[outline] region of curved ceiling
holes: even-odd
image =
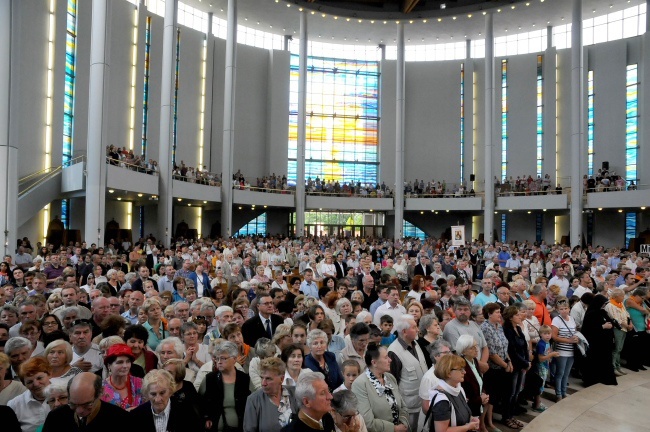
[[[300,31],[300,8],[308,11],[309,40],[336,43],[375,45],[381,43],[391,45],[395,39],[397,22],[405,23],[405,36],[409,44],[427,44],[457,41],[467,39],[483,39],[484,25],[483,11],[491,11],[494,16],[494,30],[495,36],[531,31],[546,27],[565,24],[571,21],[571,0],[496,0],[490,1],[446,0],[447,7],[443,10],[439,9],[440,0],[420,0],[424,6],[438,4],[438,9],[429,11],[433,18],[415,9],[406,16],[400,12],[382,11],[382,18],[365,18],[373,15],[363,9],[347,9],[340,14],[332,14],[322,10],[333,3],[350,6],[373,2],[397,5],[414,0],[360,0],[348,1],[326,0],[237,0],[238,24],[281,35],[297,35]],[[644,3],[646,0],[583,0],[583,18],[595,17]],[[181,0],[202,11],[211,12],[219,18],[226,19],[227,0]]]

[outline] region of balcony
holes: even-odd
[[[362,210],[389,211],[394,209],[392,197],[384,198],[379,198],[370,196],[358,195],[351,196],[340,193],[308,192],[306,199],[306,210],[326,209],[335,210]]]
[[[566,187],[563,194],[546,194],[534,195],[524,192],[510,192],[509,195],[502,194],[496,198],[496,203],[495,210],[535,210],[539,209],[558,210],[565,210],[569,208],[569,195],[570,189]]]
[[[291,208],[295,207],[295,190],[286,190],[270,189],[250,187],[243,189],[236,185],[233,189],[233,204],[252,205],[258,205],[280,207],[286,207]]]

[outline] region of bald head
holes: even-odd
[[[98,323],[102,322],[110,313],[110,303],[108,299],[104,297],[99,297],[92,301],[92,310],[94,319]]]
[[[96,404],[100,403],[99,400],[102,390],[102,381],[101,377],[89,372],[82,372],[69,381],[68,388],[69,402],[78,417],[84,418],[91,414]]]

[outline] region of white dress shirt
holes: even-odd
[[[50,411],[50,407],[45,401],[41,402],[34,399],[30,391],[26,390],[25,392],[9,401],[6,405],[14,411],[20,423],[23,432],[35,432],[38,427],[43,425],[47,416]]]
[[[171,400],[168,400],[167,406],[162,412],[158,414],[154,411],[152,405],[152,413],[155,426],[157,432],[167,432],[167,424],[169,419],[171,408]]]

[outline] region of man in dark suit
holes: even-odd
[[[116,428],[124,432],[132,432],[129,413],[117,406],[100,400],[102,389],[102,381],[101,377],[89,372],[82,372],[69,381],[68,388],[68,404],[59,407],[48,414],[42,430],[46,432],[57,432],[62,431],[115,432]]]
[[[336,258],[335,264],[336,272],[336,277],[337,279],[341,279],[345,277],[347,273],[347,264],[344,262],[342,253],[339,253]]]
[[[145,280],[149,280],[153,282],[154,289],[159,292],[157,282],[149,277],[150,274],[149,269],[146,264],[141,264],[137,270],[139,277],[135,279],[135,280],[131,285],[132,291],[139,291],[144,292],[143,284]]]
[[[431,275],[433,271],[432,267],[429,264],[429,258],[425,256],[421,256],[420,261],[420,263],[415,266],[414,273],[416,275],[427,276]]]
[[[272,313],[274,309],[272,298],[269,294],[264,294],[259,299],[257,305],[259,313],[242,324],[242,333],[244,337],[244,342],[253,348],[259,338],[265,337],[271,339],[277,327],[284,322],[282,317]]]
[[[174,385],[172,375],[165,370],[157,369],[151,371],[145,378],[143,382],[142,393],[149,401],[131,410],[131,423],[134,431],[145,432],[154,432],[158,430],[156,422],[164,423],[164,430],[169,432],[188,431],[199,431],[204,429],[201,421],[196,412],[190,404],[182,403],[175,399],[171,399]],[[166,413],[156,421],[154,416]]]

